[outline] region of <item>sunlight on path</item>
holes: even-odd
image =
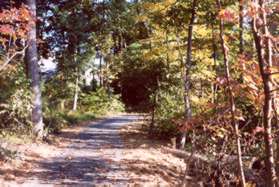
[[[73,136],[66,133],[68,132],[63,133],[64,138],[70,137],[72,138],[68,138],[69,144],[66,148],[61,148],[56,156],[38,162],[38,168],[36,168],[30,172],[17,177],[29,176],[22,184],[10,183],[5,186],[85,186],[91,186],[99,184],[113,184],[122,185],[129,183],[129,179],[127,177],[127,172],[123,166],[121,166],[119,162],[122,156],[123,143],[119,134],[119,128],[131,123],[139,119],[139,116],[135,115],[120,115],[122,116],[111,117],[96,123],[94,122],[88,126],[83,127],[81,132],[77,135]]]

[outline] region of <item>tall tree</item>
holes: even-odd
[[[268,186],[273,187],[278,184],[275,167],[274,156],[273,144],[272,123],[273,114],[272,113],[272,102],[274,95],[273,96],[274,88],[272,78],[272,70],[273,64],[271,36],[267,24],[267,17],[266,6],[267,0],[254,0],[254,4],[252,5],[254,10],[252,25],[252,27],[255,43],[258,60],[261,75],[263,82],[265,99],[264,97],[263,118],[263,122],[265,131],[264,136],[265,147],[266,155],[266,161],[265,159],[268,174],[267,175]]]
[[[41,138],[43,135],[44,125],[43,121],[42,104],[41,92],[40,83],[40,79],[38,59],[37,41],[36,30],[37,32],[36,25],[36,0],[26,0],[26,3],[29,8],[31,14],[33,18],[30,22],[30,29],[28,33],[28,47],[26,53],[26,62],[28,66],[28,73],[30,80],[31,78],[32,99],[32,103],[33,105],[31,119],[32,117],[33,129],[34,133],[37,137]]]
[[[236,107],[235,102],[232,85],[230,69],[229,62],[229,49],[227,45],[226,45],[224,29],[224,22],[222,14],[220,17],[219,25],[220,33],[220,37],[222,48],[223,56],[225,71],[225,75],[227,84],[229,101],[230,105],[231,121],[231,123],[234,128],[236,138],[238,163],[239,174],[241,181],[241,187],[245,187],[245,178],[243,166],[242,155],[241,144],[240,139],[239,126],[238,122],[236,118]],[[216,2],[217,4],[218,10],[220,13],[222,9],[221,0],[217,0]]]
[[[184,93],[185,113],[185,117],[187,121],[191,120],[192,116],[191,102],[190,95],[191,79],[190,72],[191,74],[192,60],[192,45],[193,31],[194,23],[196,18],[196,14],[197,0],[193,0],[192,3],[191,16],[190,21],[188,26],[188,30],[187,49],[186,59],[185,68],[184,87]],[[181,148],[183,148],[185,147],[186,137],[186,132],[184,132],[183,135],[181,142]]]
[[[243,0],[239,0],[239,53],[242,54],[243,54],[244,50],[244,5]]]

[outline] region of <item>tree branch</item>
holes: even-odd
[[[24,54],[26,49],[27,49],[28,45],[27,45],[20,51],[18,51],[16,52],[4,62],[4,64],[0,66],[0,73],[14,58],[18,55],[23,55]]]

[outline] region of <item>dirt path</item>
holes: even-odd
[[[1,186],[66,186],[103,186],[107,184],[110,186],[127,186],[128,184],[134,186],[172,186],[175,182],[170,182],[168,177],[172,177],[174,181],[178,176],[170,176],[177,174],[177,167],[173,170],[163,165],[154,164],[157,159],[176,167],[175,164],[170,163],[170,155],[163,155],[156,149],[142,146],[137,148],[128,146],[120,135],[121,128],[138,120],[140,116],[134,115],[122,115],[111,117],[97,122],[93,122],[88,125],[79,127],[79,129],[70,129],[62,133],[60,137],[60,146],[44,146],[35,150],[31,149],[34,153],[20,169],[16,170],[1,169],[0,172],[4,175],[10,172],[13,176],[9,182],[2,182]],[[179,160],[175,160],[180,165],[184,163]],[[135,145],[137,140],[132,140],[132,144]]]

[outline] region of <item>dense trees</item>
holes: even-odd
[[[222,0],[171,0],[147,1],[104,0],[100,1],[82,0],[66,0],[62,1],[50,0],[27,0],[26,4],[3,2],[0,17],[1,58],[0,63],[1,79],[0,88],[10,90],[5,94],[0,93],[0,103],[11,106],[18,90],[23,89],[20,99],[30,94],[27,90],[25,72],[31,77],[31,92],[33,97],[24,98],[28,106],[33,106],[32,120],[36,135],[42,134],[42,130],[63,123],[62,121],[69,118],[70,111],[83,112],[112,109],[121,111],[123,107],[114,94],[121,94],[121,99],[129,109],[148,112],[152,117],[149,133],[171,138],[176,137],[182,149],[189,149],[220,160],[226,155],[238,156],[238,175],[241,187],[250,182],[246,172],[247,168],[242,156],[264,158],[268,175],[264,178],[269,187],[277,184],[275,163],[279,153],[274,144],[279,145],[277,132],[278,122],[278,70],[278,24],[278,2],[261,0],[238,1]],[[57,70],[51,78],[40,83],[38,62],[39,58],[54,55],[57,62]],[[84,71],[90,74],[92,85],[84,85]],[[0,104],[0,109],[9,113],[21,107],[4,107]],[[18,120],[21,124],[25,124],[31,116],[30,111],[22,110],[30,115]],[[21,61],[26,49],[27,70]],[[43,113],[46,125],[44,129],[42,117]],[[12,84],[14,80],[21,84]],[[40,88],[42,88],[42,102]],[[216,170],[223,170],[220,166]],[[14,77],[9,76],[10,71]]]

